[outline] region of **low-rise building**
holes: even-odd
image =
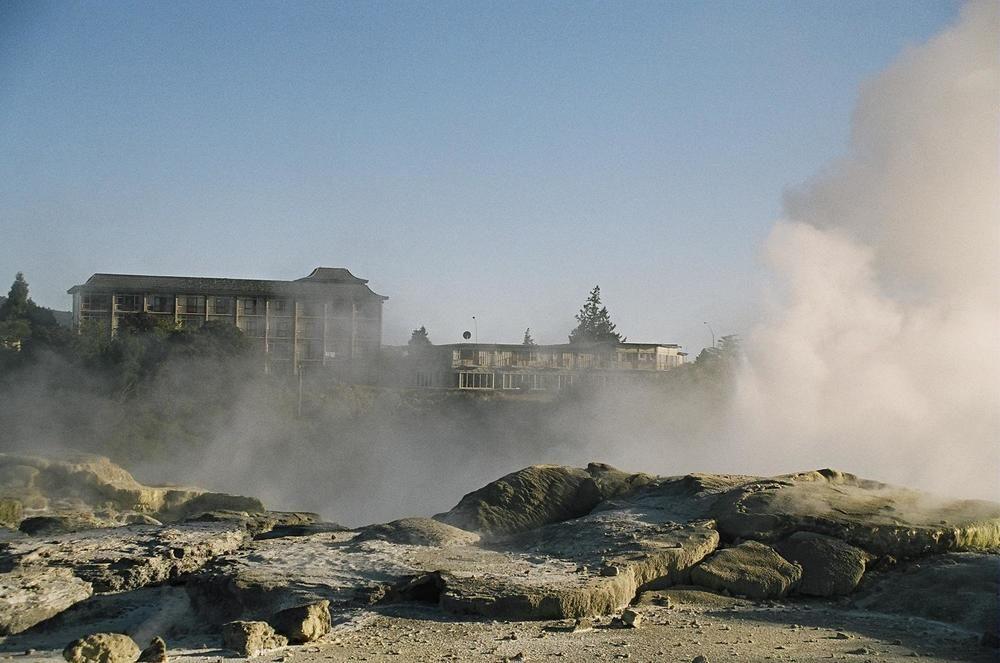
[[[382,306],[387,297],[374,293],[367,285],[367,280],[356,277],[347,269],[320,267],[307,276],[293,281],[111,274],[94,274],[84,283],[68,290],[73,297],[73,323],[76,328],[89,326],[113,335],[126,316],[143,313],[181,327],[198,327],[210,321],[231,322],[256,343],[264,358],[266,370],[296,372],[319,366],[329,367],[351,381],[372,382],[377,380],[378,357],[382,338]]]
[[[410,375],[411,386],[450,388],[467,390],[542,391],[557,391],[573,385],[601,386],[634,383],[653,378],[684,363],[685,354],[677,344],[645,343],[607,343],[539,345],[458,343],[420,348],[418,356],[411,356],[414,368]]]

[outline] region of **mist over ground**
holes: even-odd
[[[110,455],[148,483],[172,482],[261,497],[270,508],[312,510],[349,525],[441,511],[491,479],[529,464],[607,462],[630,470],[673,475],[693,471],[769,474],[832,466],[864,476],[958,496],[998,499],[995,477],[1000,476],[1000,367],[995,334],[1000,329],[998,135],[1000,5],[985,2],[966,5],[957,24],[919,48],[911,49],[863,89],[855,114],[852,145],[845,157],[787,196],[786,212],[761,250],[773,276],[757,326],[745,338],[742,356],[706,358],[653,387],[564,394],[553,402],[428,391],[374,389],[314,381],[308,385],[303,416],[297,416],[295,385],[238,360],[173,357],[128,394],[109,377],[55,355],[3,377],[0,450],[84,450]]]

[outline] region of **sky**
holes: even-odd
[[[564,342],[589,289],[599,284],[613,319],[630,341],[681,343],[692,355],[712,341],[706,321],[717,334],[746,332],[754,323],[767,279],[761,247],[782,212],[784,197],[846,151],[860,88],[906,49],[915,47],[957,19],[957,2],[896,2],[399,2],[395,3],[7,2],[0,4],[0,280],[24,271],[37,303],[64,310],[71,305],[66,289],[96,272],[295,279],[320,266],[346,266],[389,299],[385,306],[385,342],[404,343],[414,328],[425,324],[434,343],[458,342],[476,315],[479,341],[518,342],[527,326],[539,343]]]

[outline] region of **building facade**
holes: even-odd
[[[686,355],[677,344],[635,343],[534,345],[461,343],[423,348],[411,360],[415,365],[410,377],[411,386],[449,388],[467,390],[528,391],[557,391],[572,386],[609,386],[635,383],[654,378],[684,363]]]
[[[68,291],[73,297],[73,325],[78,329],[88,325],[112,336],[127,316],[142,312],[183,328],[196,328],[211,320],[232,323],[257,345],[263,357],[266,371],[298,373],[317,367],[326,367],[353,381],[371,383],[377,380],[378,360],[382,338],[382,306],[387,297],[374,293],[367,285],[367,280],[356,277],[344,268],[318,267],[308,276],[292,281],[109,274],[96,274]]]

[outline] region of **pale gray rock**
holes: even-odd
[[[0,573],[0,635],[9,635],[19,633],[62,612],[73,605],[90,597],[93,592],[91,584],[76,577],[69,568],[37,566],[26,568],[16,568],[9,572]]]
[[[266,651],[286,646],[288,642],[284,636],[277,634],[267,622],[261,621],[234,621],[223,625],[222,632],[223,646],[243,656],[251,657],[256,656]]]
[[[371,540],[380,540],[401,544],[431,546],[446,546],[475,544],[480,540],[479,535],[430,518],[406,518],[383,524],[373,525],[361,528],[354,542],[361,542]]]
[[[854,591],[863,576],[869,555],[862,550],[840,540],[822,535],[806,532],[798,532],[772,546],[784,559],[802,566],[802,578],[795,590],[799,594],[823,597],[845,595]]]
[[[97,633],[75,641],[69,644],[63,651],[63,657],[70,663],[135,663],[140,654],[140,648],[129,636],[115,633]]]
[[[802,578],[802,567],[787,561],[770,547],[755,541],[748,541],[734,547],[720,550],[691,570],[691,582],[718,591],[727,591],[732,594],[758,599],[784,597]]]
[[[212,558],[236,550],[248,540],[247,532],[231,525],[206,523],[178,525],[163,528],[136,526],[84,531],[49,537],[41,541],[31,538],[8,542],[0,554],[0,564],[8,568],[32,571],[41,569],[68,568],[79,578],[92,584],[94,591],[99,593],[131,590],[151,584],[167,581],[199,568]],[[4,599],[0,596],[0,613]]]

